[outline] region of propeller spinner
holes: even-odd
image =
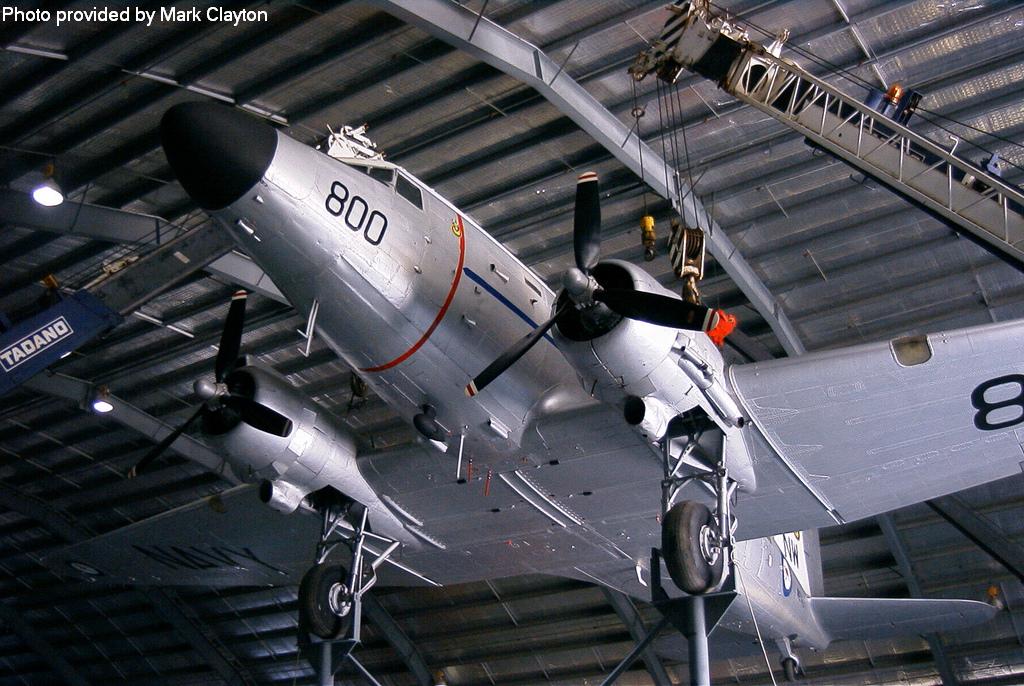
[[[128,471],[128,477],[133,478],[146,468],[199,419],[219,417],[226,409],[234,412],[241,421],[263,432],[283,438],[291,433],[292,423],[287,417],[245,395],[232,391],[228,379],[236,367],[244,325],[247,294],[240,289],[233,295],[220,340],[214,367],[214,381],[205,378],[197,380],[194,385],[194,391],[203,401],[189,419],[169,434]]]
[[[620,316],[666,327],[707,332],[715,328],[719,321],[718,313],[713,309],[668,296],[625,288],[604,288],[591,273],[600,261],[601,221],[598,176],[593,172],[586,172],[578,178],[575,202],[573,239],[575,266],[566,272],[563,282],[568,296],[552,317],[529,334],[512,345],[471,381],[465,389],[467,395],[474,396],[522,357],[556,324],[571,311],[573,304],[584,312],[598,302]]]

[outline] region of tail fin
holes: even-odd
[[[803,531],[801,537],[805,552],[810,585],[810,596],[824,596],[824,589],[823,572],[820,541],[818,529]]]
[[[991,620],[998,610],[984,602],[965,600],[919,599],[847,598],[819,597],[810,599],[813,611],[821,627],[831,640],[883,638],[961,629]]]

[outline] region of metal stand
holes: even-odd
[[[710,665],[708,643],[705,616],[705,604],[703,596],[690,596],[682,599],[682,604],[689,631],[685,634],[688,641],[688,660],[691,684],[695,686],[710,686]]]
[[[733,574],[727,574],[719,590],[703,595],[686,595],[676,598],[670,598],[661,585],[661,552],[657,549],[652,549],[651,560],[651,582],[652,604],[663,615],[659,621],[602,682],[601,686],[609,686],[617,680],[664,628],[670,624],[687,638],[690,683],[699,686],[711,686],[708,637],[737,596]]]
[[[310,653],[314,652],[315,647],[319,647],[319,660],[310,659],[311,664],[318,664],[317,673],[319,686],[334,686],[336,673],[342,666],[347,659],[361,676],[372,686],[382,686],[359,661],[352,652],[359,642],[351,639],[343,639],[327,641],[311,636],[308,648]]]

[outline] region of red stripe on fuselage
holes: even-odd
[[[416,352],[431,336],[446,314],[452,302],[462,276],[465,254],[465,230],[461,216],[457,215],[456,219],[459,227],[459,254],[458,263],[454,278],[446,298],[441,308],[432,323],[420,338],[407,350],[399,356],[388,362],[378,366],[359,369],[363,372],[380,372],[391,368],[403,362]]]

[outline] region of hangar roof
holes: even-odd
[[[578,172],[594,170],[602,174],[605,254],[643,263],[637,222],[646,201],[657,221],[662,254],[646,267],[676,289],[664,246],[671,208],[554,107],[521,83],[365,3],[313,0],[246,4],[269,12],[267,22],[123,24],[6,22],[0,25],[0,182],[25,191],[48,160],[55,163],[68,198],[160,217],[181,229],[207,221],[174,181],[156,135],[160,114],[177,101],[216,99],[271,117],[301,142],[322,142],[328,126],[365,123],[379,148],[465,210],[543,277],[555,279],[571,258],[571,200]],[[652,82],[642,83],[636,100],[625,68],[665,21],[663,1],[471,0],[462,4],[538,46],[629,127],[638,99],[647,106],[639,131],[655,149],[686,148],[672,161],[694,178],[697,194],[793,323],[804,348],[813,350],[1024,316],[1022,272],[840,163],[815,153],[791,130],[696,78],[659,102]],[[224,481],[173,455],[148,475],[126,482],[124,472],[153,444],[140,434],[61,400],[23,390],[0,399],[0,596],[0,684],[52,683],[54,673],[95,683],[316,683],[313,669],[295,650],[296,589],[189,589],[160,592],[61,580],[37,563],[41,555],[69,540],[122,526],[224,489]],[[1024,7],[995,0],[728,0],[727,11],[770,32],[789,27],[792,43],[820,59],[784,52],[813,72],[841,85],[840,68],[882,89],[898,81],[925,94],[913,128],[946,145],[953,133],[974,162],[996,151],[1012,165],[1005,177],[1020,184],[1024,122]],[[937,683],[942,668],[973,684],[1018,683],[1024,664],[1021,582],[923,504],[894,514],[895,528],[864,521],[823,532],[826,590],[834,595],[905,596],[916,583],[925,596],[983,599],[992,584],[1008,607],[994,623],[967,634],[943,636],[941,658],[921,639],[836,645],[806,662],[810,678],[822,683]],[[631,648],[630,631],[600,589],[573,581],[528,576],[431,591],[379,592],[378,599],[432,668],[444,668],[450,684],[577,683],[597,680]],[[193,402],[191,381],[208,367],[233,284],[202,272],[145,305],[141,312],[166,326],[136,318],[60,363],[60,372],[98,383],[173,426],[185,419]],[[319,342],[307,358],[298,351],[302,321],[287,305],[254,295],[242,348],[283,373],[351,427],[367,451],[414,441],[414,432],[374,397],[351,408],[350,369]],[[40,279],[53,273],[66,288],[82,287],[114,260],[147,248],[5,224],[0,234],[0,310],[15,317],[43,295]],[[781,342],[713,259],[702,287],[706,302],[739,315],[739,345],[748,357],[781,356]],[[1006,550],[1024,535],[1019,477],[962,495],[970,510],[998,524],[1005,538],[989,542]],[[416,683],[380,624],[370,624],[362,662],[388,684]],[[713,661],[716,682],[768,682],[762,657]],[[651,683],[639,662],[621,683]],[[901,545],[911,568],[897,564]],[[680,679],[686,668],[666,663]]]

